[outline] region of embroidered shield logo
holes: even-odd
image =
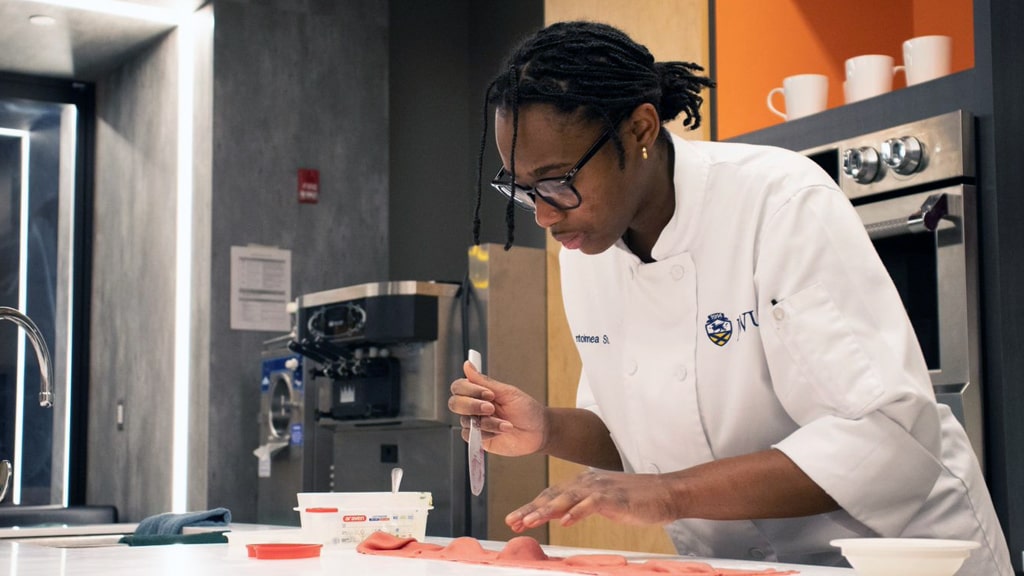
[[[714,313],[709,316],[705,326],[707,335],[712,343],[720,347],[725,346],[730,340],[732,333],[732,322],[722,313]]]

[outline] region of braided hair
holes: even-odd
[[[483,126],[478,157],[477,196],[473,226],[474,243],[479,245],[483,157],[486,145],[489,109],[491,105],[511,111],[513,124],[509,171],[514,179],[519,110],[522,105],[539,103],[548,104],[567,114],[581,114],[584,119],[600,122],[609,129],[619,156],[620,167],[625,167],[625,150],[616,127],[640,105],[648,102],[655,107],[663,123],[674,119],[682,112],[685,116],[682,124],[693,130],[700,126],[701,90],[715,86],[713,80],[695,73],[704,70],[699,65],[687,62],[656,62],[648,49],[614,27],[594,22],[573,21],[553,24],[525,39],[513,50],[501,72],[486,88],[483,110]],[[514,206],[511,197],[506,207],[507,238],[504,250],[510,249],[514,240]],[[663,128],[660,137],[668,138]]]

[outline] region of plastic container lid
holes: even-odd
[[[312,507],[304,509],[306,513],[338,513],[338,508],[330,507]]]
[[[257,559],[295,559],[319,557],[321,552],[322,544],[301,544],[279,543],[267,543],[263,544],[247,544],[248,556]]]

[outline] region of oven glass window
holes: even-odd
[[[895,284],[917,336],[929,369],[939,369],[939,334],[936,241],[934,233],[912,233],[873,240],[875,247]]]

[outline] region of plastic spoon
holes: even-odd
[[[468,447],[469,470],[471,491],[474,496],[479,496],[482,492],[485,480],[485,459],[478,416],[472,416],[470,420],[470,429]],[[470,349],[468,355],[469,362],[479,371],[482,364],[482,356],[478,351]]]
[[[393,494],[397,494],[403,477],[403,469],[399,467],[394,467],[391,472],[391,489]]]

